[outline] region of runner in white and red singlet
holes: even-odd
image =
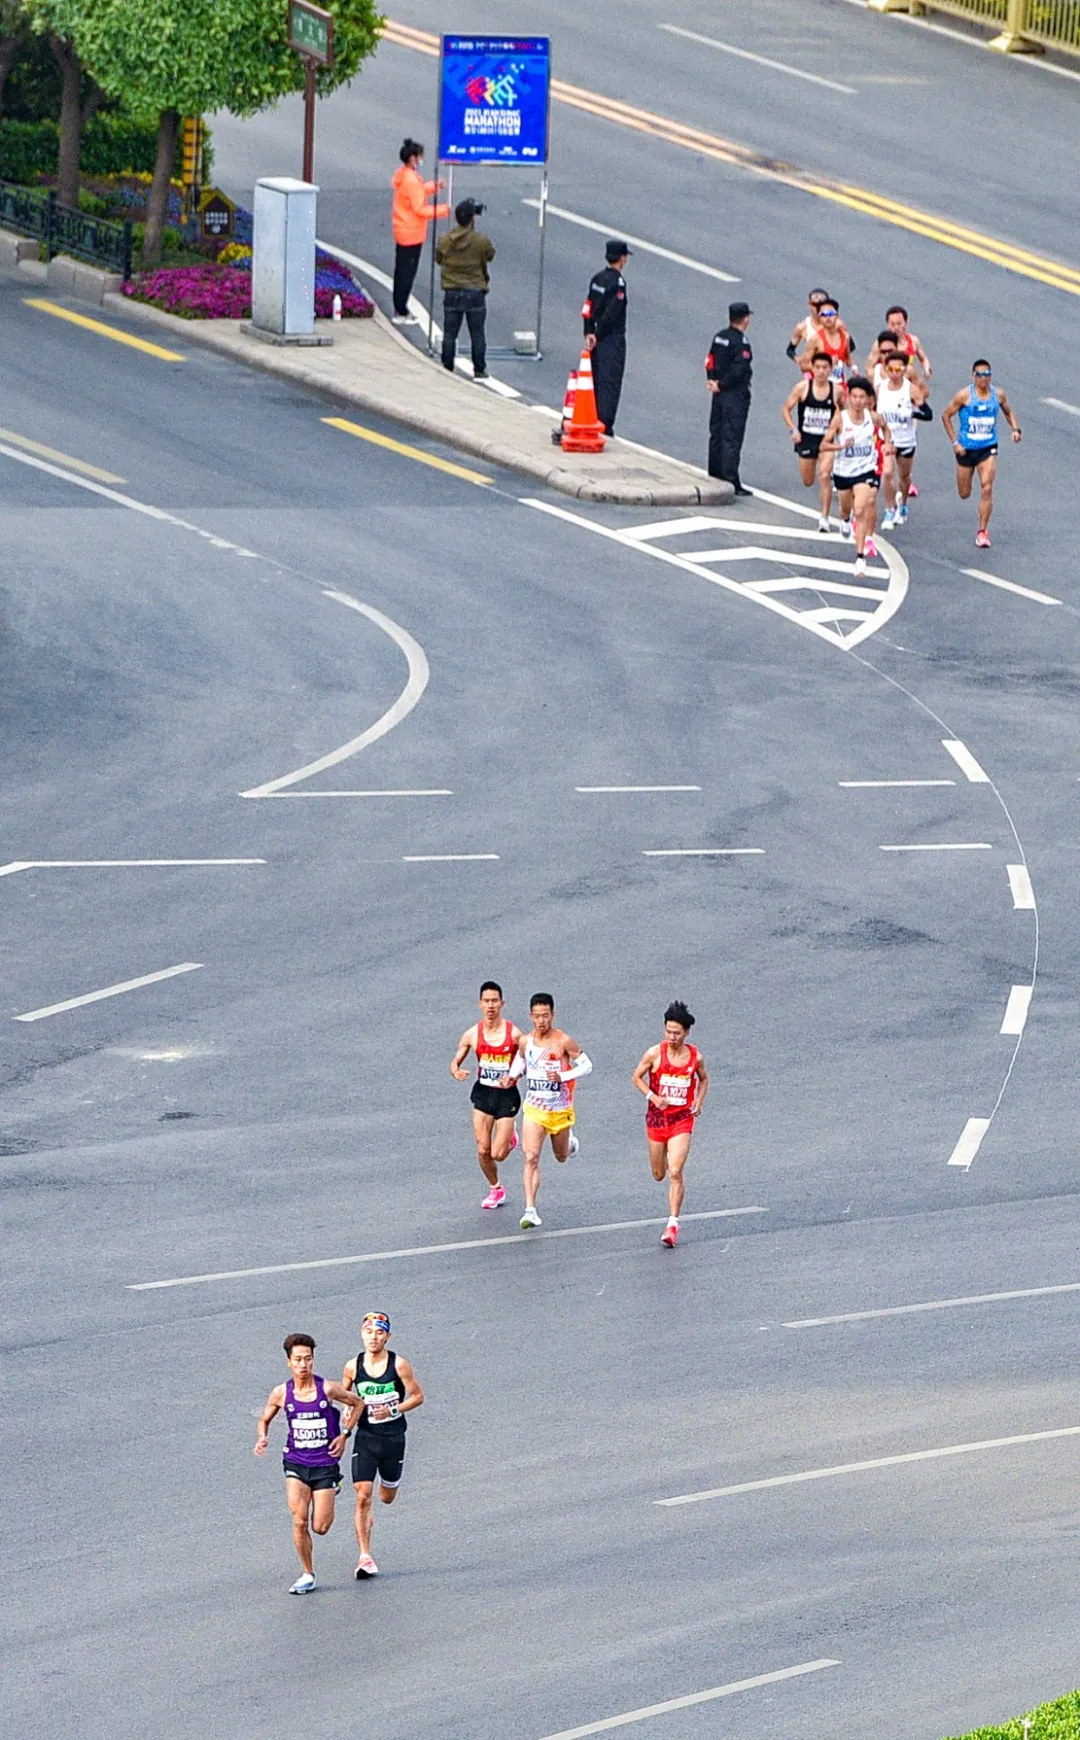
[[[471,1049],[477,1056],[477,1076],[470,1094],[478,1162],[490,1190],[481,1205],[484,1210],[494,1210],[504,1204],[506,1193],[499,1179],[498,1166],[518,1144],[515,1118],[520,1107],[520,1094],[516,1084],[502,1087],[517,1052],[520,1033],[509,1020],[503,1018],[503,989],[493,980],[482,983],[479,1000],[483,1018],[463,1033],[449,1071],[459,1082],[468,1079],[468,1071],[462,1066]]]
[[[679,1219],[685,1192],[683,1173],[689,1153],[696,1118],[700,1115],[710,1082],[702,1053],[687,1041],[695,1019],[683,1002],[673,1001],[665,1012],[665,1041],[648,1049],[633,1074],[634,1084],[647,1099],[646,1132],[651,1170],[656,1182],[669,1182],[669,1216],[660,1243],[672,1249],[678,1241]]]

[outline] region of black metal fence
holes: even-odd
[[[39,239],[43,245],[47,261],[61,253],[119,273],[126,282],[132,275],[132,222],[121,223],[90,216],[79,209],[60,204],[54,191],[42,193],[18,184],[0,181],[0,226]]]

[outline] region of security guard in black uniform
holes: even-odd
[[[624,239],[611,239],[606,242],[605,254],[608,265],[591,279],[582,311],[586,346],[591,354],[598,417],[609,436],[613,435],[626,361],[626,323],[627,293],[623,271],[630,251]]]
[[[746,335],[752,311],[744,301],[729,305],[729,326],[715,335],[706,362],[708,389],[712,397],[708,461],[708,475],[733,483],[736,496],[747,496],[753,493],[742,486],[739,474],[739,464],[751,399],[752,351]]]

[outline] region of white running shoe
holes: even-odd
[[[904,499],[902,490],[896,490],[894,498],[894,504],[897,509],[902,508],[904,504]]]
[[[866,576],[867,572],[867,564],[864,556],[858,555],[856,559],[854,571],[856,578],[862,578]]]
[[[362,1580],[379,1575],[377,1565],[370,1553],[360,1555],[354,1575],[355,1580]]]
[[[300,1595],[310,1593],[316,1588],[316,1576],[311,1573],[305,1573],[290,1587],[289,1594]]]
[[[527,1207],[523,1213],[520,1222],[521,1230],[527,1230],[540,1227],[542,1224],[541,1219],[535,1207]]]
[[[897,525],[906,525],[908,521],[909,513],[908,507],[905,503],[897,510],[896,521]]]
[[[840,529],[842,538],[849,539],[852,537],[852,521],[850,517],[841,519]]]
[[[572,1130],[569,1138],[568,1157],[574,1157],[580,1152],[580,1140]]]
[[[395,314],[391,318],[391,323],[397,326],[408,326],[415,325],[419,323],[416,317],[409,315],[403,316]]]
[[[882,525],[882,531],[888,531],[893,530],[897,522],[896,510],[890,508],[886,512],[883,518]]]
[[[823,515],[819,517],[817,529],[819,533],[825,534],[830,531],[830,522],[828,516]]]

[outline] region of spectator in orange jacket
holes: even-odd
[[[421,174],[424,146],[406,137],[399,152],[401,164],[392,179],[393,196],[392,227],[396,246],[393,288],[393,323],[397,325],[415,324],[414,318],[409,314],[408,303],[417,272],[429,221],[448,216],[449,208],[446,204],[430,205],[427,200],[445,186],[442,180],[424,181]]]

